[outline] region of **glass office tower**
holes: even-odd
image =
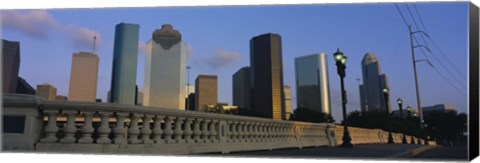
[[[268,33],[254,37],[250,40],[250,65],[252,93],[252,104],[255,112],[261,117],[265,117],[278,120],[285,119],[285,105],[284,101],[285,98],[283,88],[283,76],[282,53],[281,36],[277,34]]]
[[[316,111],[322,112],[327,114],[331,114],[330,97],[327,60],[326,54],[314,54],[295,58],[295,76],[296,80],[297,102],[297,108],[307,108]]]
[[[181,33],[176,30],[169,24],[164,24],[161,29],[155,30],[152,35],[152,39],[147,44],[147,53],[145,63],[145,72],[144,89],[143,106],[149,106],[185,110],[185,101],[186,69],[186,53],[187,49],[181,38]]]
[[[134,105],[135,101],[136,89],[135,90],[136,83],[136,79],[138,55],[139,26],[140,25],[134,24],[120,23],[116,25],[115,30],[112,73],[110,98],[109,102],[117,103]]]
[[[382,92],[382,88],[388,87],[388,79],[386,75],[381,73],[381,68],[377,58],[374,54],[369,52],[364,57],[361,64],[362,66],[363,84],[359,85],[360,93],[361,111],[386,111],[387,109],[386,105],[390,106],[390,96],[385,104],[384,96]],[[389,108],[388,112],[391,112],[391,107],[387,107]]]

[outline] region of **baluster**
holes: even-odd
[[[85,144],[89,143],[93,143],[92,133],[94,132],[94,127],[93,129],[92,122],[93,112],[83,112],[84,120],[84,124],[82,128],[81,127],[81,132],[83,133],[81,138],[79,139],[78,143],[85,143]]]
[[[173,133],[172,126],[172,122],[173,120],[171,116],[167,116],[166,119],[164,131],[164,140],[165,140],[167,144],[173,143],[175,142],[172,138]]]
[[[114,141],[115,144],[122,144],[126,143],[125,138],[124,139],[125,134],[124,121],[127,114],[123,113],[115,113],[116,119],[116,125],[114,129],[113,130],[115,136]]]
[[[200,138],[201,133],[202,133],[200,129],[200,125],[202,120],[201,118],[196,118],[194,124],[193,139],[196,142],[194,143],[199,143],[201,141]]]
[[[48,119],[47,125],[44,130],[46,134],[46,137],[42,139],[41,138],[41,142],[51,143],[55,143],[57,140],[57,139],[56,135],[59,129],[57,125],[57,117],[58,111],[56,110],[45,110],[46,115],[47,113]]]
[[[68,111],[64,111],[64,115],[65,113],[67,117],[67,125],[63,128],[64,134],[65,132],[65,137],[60,140],[61,143],[73,143],[77,140],[76,139],[74,136],[77,129],[75,125],[75,115],[77,111],[73,111],[69,110]]]
[[[164,117],[165,116],[157,115],[156,114],[154,121],[154,127],[152,132],[153,134],[153,138],[155,143],[158,144],[163,144],[165,143],[163,139],[162,138],[163,131],[161,127],[161,123]]]
[[[186,118],[178,116],[175,121],[175,125],[174,134],[175,142],[178,143],[185,143],[185,140],[182,139],[183,133],[182,127],[183,121]]]
[[[272,136],[273,142],[277,142],[278,140],[278,136],[279,138],[278,133],[279,135],[278,130],[278,124],[273,124],[272,128],[273,126],[273,131]]]
[[[241,121],[240,123],[239,132],[240,137],[239,141],[242,142],[246,142],[246,123],[245,121]]]
[[[97,131],[99,134],[99,138],[97,139],[97,143],[102,144],[110,144],[111,142],[111,141],[108,137],[108,135],[111,131],[110,127],[109,129],[109,124],[108,120],[111,114],[112,113],[104,112],[100,112],[101,121],[101,125],[97,130]]]
[[[153,142],[150,138],[150,136],[152,133],[151,129],[150,128],[150,121],[152,117],[152,115],[145,114],[143,117],[143,123],[141,131],[141,142],[144,144],[153,144]]]
[[[202,136],[202,140],[201,142],[205,143],[207,142],[209,133],[208,128],[208,123],[211,121],[207,119],[204,119],[204,123],[203,121],[201,131]]]
[[[185,142],[188,143],[194,143],[194,140],[192,138],[192,133],[193,133],[191,129],[192,122],[194,118],[188,117],[187,117],[184,124],[184,130]]]
[[[217,133],[219,133],[215,130],[217,130],[217,124],[218,120],[211,120],[210,126],[209,129],[210,129],[209,138],[210,142],[212,143],[216,142]]]
[[[140,133],[139,127],[138,124],[139,115],[137,114],[132,113],[130,116],[130,120],[131,120],[129,129],[128,130],[128,143],[133,144],[139,144],[141,142],[138,138],[138,136]]]
[[[231,121],[230,126],[230,131],[231,135],[230,140],[232,142],[236,142],[237,140],[237,135],[238,137],[237,132],[237,124],[236,126],[237,122],[235,121]]]
[[[253,122],[252,125],[252,142],[256,142],[257,140],[257,130],[258,122]]]
[[[258,141],[260,142],[264,142],[264,137],[263,139],[264,135],[264,124],[262,121],[259,125],[258,130],[259,128],[258,133]]]
[[[246,138],[246,142],[252,142],[252,134],[253,136],[252,128],[252,122],[247,122],[246,125],[246,136],[245,136]]]

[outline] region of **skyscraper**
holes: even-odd
[[[18,42],[3,40],[2,38],[2,87],[3,93],[16,93],[18,80],[19,71],[20,57],[20,43]]]
[[[138,54],[139,26],[140,25],[134,24],[121,23],[116,25],[115,29],[115,33],[112,70],[110,102],[117,103],[134,105],[136,103],[135,98],[136,92],[135,88],[136,84],[136,78]]]
[[[48,83],[42,83],[44,84],[37,85],[36,95],[42,97],[46,98],[48,100],[56,100],[57,93],[57,89],[55,87]]]
[[[152,39],[147,44],[147,53],[145,63],[144,98],[143,106],[151,106],[184,110],[185,108],[185,100],[186,70],[186,45],[182,41],[180,32],[176,30],[169,24],[164,24],[161,29],[155,30],[152,35]]]
[[[307,108],[316,111],[328,114],[331,114],[330,97],[327,60],[326,55],[322,53],[323,54],[314,54],[295,58],[295,70],[297,101],[297,108]]]
[[[205,106],[211,105],[215,105],[217,104],[218,96],[218,79],[216,75],[199,75],[195,81],[195,110],[197,111],[201,111],[205,112],[207,111],[207,107]]]
[[[284,86],[285,102],[285,119],[290,119],[290,115],[294,112],[292,112],[291,99],[291,91],[290,86],[286,85]]]
[[[281,35],[269,33],[268,34],[264,34],[254,37],[250,41],[250,66],[252,93],[252,105],[258,116],[270,118],[278,120],[284,119],[285,112],[285,108],[283,86],[282,54]]]
[[[71,101],[81,101],[96,102],[96,95],[98,75],[98,69],[99,59],[97,55],[93,53],[85,52],[81,52],[77,53],[74,53],[72,59],[72,64],[71,69],[69,89],[68,100]]]
[[[389,109],[388,112],[391,112],[390,99],[386,100],[388,101],[386,104],[382,90],[383,88],[388,87],[388,77],[384,74],[380,74],[381,70],[380,65],[377,58],[374,54],[369,52],[364,57],[361,64],[362,65],[363,83],[359,86],[360,92],[361,111],[386,111],[386,105]]]
[[[252,99],[251,94],[251,85],[250,72],[250,68],[248,67],[243,67],[235,73],[232,77],[232,91],[233,105],[240,107],[238,108],[248,109],[248,110],[252,109],[251,102]]]

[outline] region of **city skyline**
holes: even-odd
[[[292,72],[293,58],[299,55],[324,51],[327,55],[331,55],[337,47],[342,48],[345,54],[349,56],[346,81],[348,100],[348,111],[359,110],[358,86],[355,79],[360,77],[358,69],[360,60],[358,56],[372,50],[386,65],[383,72],[390,75],[391,97],[395,99],[400,96],[409,106],[416,106],[413,83],[413,72],[411,68],[411,55],[408,46],[408,32],[405,27],[393,4],[379,4],[359,5],[351,4],[344,5],[286,6],[262,6],[268,8],[272,7],[273,11],[261,11],[255,6],[248,7],[194,8],[177,8],[141,9],[137,10],[173,12],[179,10],[185,12],[179,17],[193,17],[190,12],[195,11],[202,11],[203,16],[213,14],[224,13],[231,8],[235,14],[253,11],[257,13],[267,13],[270,17],[280,11],[292,9],[296,10],[305,9],[301,14],[293,14],[286,17],[290,20],[295,17],[306,16],[312,16],[330,23],[333,19],[328,17],[350,17],[335,25],[343,25],[347,22],[361,24],[358,28],[347,30],[337,29],[348,34],[357,34],[356,38],[344,38],[352,40],[347,42],[342,39],[333,37],[339,32],[326,33],[337,26],[326,26],[322,29],[315,29],[304,26],[300,27],[302,20],[295,20],[296,24],[284,27],[277,20],[267,21],[274,24],[264,27],[259,27],[263,24],[253,19],[249,21],[245,17],[232,15],[217,17],[221,20],[232,20],[226,22],[218,21],[218,25],[208,27],[215,29],[223,29],[222,34],[230,32],[225,26],[233,28],[234,20],[242,20],[238,24],[255,24],[259,29],[253,30],[249,25],[246,31],[241,33],[242,37],[232,37],[232,39],[221,35],[214,35],[210,41],[202,40],[200,29],[208,29],[206,25],[193,21],[186,24],[192,24],[197,23],[199,29],[189,27],[176,19],[168,18],[150,25],[143,22],[134,21],[130,18],[114,17],[106,23],[110,27],[98,28],[102,41],[98,53],[101,59],[101,73],[104,79],[99,84],[102,90],[97,91],[97,97],[105,99],[106,92],[104,87],[108,86],[110,82],[107,72],[111,71],[111,48],[108,44],[113,37],[108,37],[113,30],[112,25],[121,22],[139,23],[142,30],[140,36],[142,41],[149,36],[148,32],[152,27],[157,28],[162,24],[170,23],[181,30],[190,50],[188,54],[188,65],[192,65],[191,76],[203,73],[219,74],[219,101],[225,101],[231,103],[231,85],[231,75],[241,67],[248,65],[248,39],[261,33],[274,32],[282,35],[283,43],[285,75],[285,85],[293,85]],[[443,49],[452,62],[464,65],[463,72],[466,76],[466,47],[459,46],[466,41],[466,32],[461,30],[452,34],[439,34],[446,29],[456,29],[452,24],[458,25],[466,21],[466,2],[464,8],[460,5],[447,5],[453,3],[425,4],[418,3],[418,8],[422,14],[431,36],[436,39],[439,45],[448,45],[455,48]],[[35,40],[11,28],[7,25],[4,31],[5,39],[21,42],[22,58],[29,57],[26,62],[21,64],[20,75],[26,79],[33,85],[45,82],[53,83],[59,90],[59,94],[65,94],[65,84],[61,83],[62,73],[50,70],[53,65],[34,64],[43,69],[33,70],[24,64],[32,64],[30,60],[37,60],[32,54],[30,47],[34,49],[36,45],[32,45],[28,39]],[[442,79],[429,68],[427,64],[418,63],[420,88],[422,93],[422,104],[426,106],[441,103],[447,103],[455,105],[460,111],[466,112],[466,99],[442,97],[457,92],[445,82],[437,82],[429,85],[429,78],[438,81]],[[71,16],[80,15],[84,12],[88,15],[98,12],[93,10],[85,12],[81,10],[76,11],[50,10],[45,12],[53,18],[58,18],[58,22],[66,24],[73,22],[64,21]],[[330,77],[332,100],[332,111],[334,115],[339,113],[339,93],[338,78]],[[431,25],[440,22],[445,23],[445,18],[431,16],[437,14],[443,15],[437,9],[454,9],[446,16],[449,20],[446,25],[438,26]],[[312,43],[311,37],[295,30],[289,30],[296,27],[312,32],[313,38],[321,38],[319,43]],[[325,14],[329,11],[337,9],[345,10],[349,6],[355,7],[346,14],[333,15]],[[128,9],[98,9],[99,14],[103,16],[115,11],[124,11]],[[79,25],[88,26],[92,29],[100,21],[94,21],[87,23],[80,19],[76,21]],[[377,16],[361,12],[369,8],[375,12],[384,12],[388,16]],[[86,46],[78,49],[65,46],[70,52],[90,49],[91,43]],[[139,73],[137,80],[138,87],[143,89],[143,73]],[[55,50],[46,49],[45,54],[66,55]],[[334,74],[333,61],[329,56],[329,74]],[[388,22],[375,27],[368,25],[374,22],[378,23],[388,18]],[[139,57],[139,63],[137,71],[143,71],[142,60],[142,52]],[[377,28],[384,28],[386,24],[399,27],[379,30]],[[358,39],[364,39],[367,34],[370,41],[358,42]],[[383,42],[391,37],[396,39],[388,44]],[[293,108],[296,108],[296,98],[292,97]],[[437,93],[439,87],[447,90],[443,93]],[[41,76],[53,76],[52,81],[47,78],[42,78]],[[51,34],[52,43],[57,34]],[[300,43],[294,43],[303,39],[307,40]],[[47,43],[39,43],[47,48]],[[336,120],[340,120],[339,116],[334,116]],[[465,18],[460,17],[464,11]],[[315,22],[312,26],[319,27]],[[418,51],[416,55],[423,56]],[[142,45],[140,51],[146,46]],[[391,110],[396,110],[395,105]]]

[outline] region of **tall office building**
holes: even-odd
[[[215,105],[217,104],[218,96],[218,79],[216,75],[199,75],[195,81],[195,110],[197,111],[201,111],[205,112],[207,111],[207,107],[205,106],[211,105]]]
[[[297,101],[297,108],[307,108],[316,111],[328,114],[331,114],[330,97],[329,83],[328,72],[327,59],[326,55],[322,53],[323,54],[314,54],[295,58],[295,70]]]
[[[291,91],[290,86],[286,85],[284,86],[285,102],[285,119],[290,119],[290,115],[294,112],[292,112],[291,99]]]
[[[42,97],[46,98],[48,100],[56,100],[57,93],[57,89],[55,87],[48,83],[42,83],[44,84],[37,85],[36,95]]]
[[[110,102],[124,104],[128,104],[132,105],[136,104],[135,97],[137,92],[135,88],[136,84],[136,78],[138,54],[139,26],[138,24],[133,24],[121,23],[116,25],[115,32],[112,70]]]
[[[252,109],[251,102],[252,99],[251,94],[251,85],[250,72],[250,68],[248,67],[243,67],[233,74],[232,79],[232,91],[233,105],[240,107],[238,108],[248,109]]]
[[[283,88],[282,52],[281,35],[269,33],[268,34],[264,34],[254,37],[250,41],[250,66],[252,93],[252,105],[258,116],[270,118],[278,120],[284,119],[285,112],[285,108]]]
[[[12,41],[4,40],[2,38],[2,87],[3,93],[16,93],[18,80],[19,71],[20,59],[20,44],[21,43]]]
[[[17,82],[17,84],[16,93],[21,94],[27,94],[34,95],[36,94],[36,90],[25,80],[19,76]]]
[[[176,30],[169,24],[164,24],[161,29],[155,30],[152,35],[152,39],[147,44],[147,53],[145,63],[144,97],[143,106],[151,106],[184,110],[185,108],[185,100],[186,70],[186,45],[182,41],[180,32]]]
[[[136,101],[137,99],[136,105],[143,105],[143,98],[144,94],[142,89],[138,89],[137,93],[137,97]]]
[[[98,73],[99,59],[97,55],[93,53],[85,52],[81,52],[77,53],[74,53],[72,59],[72,64],[71,69],[69,89],[68,100],[71,101],[80,101],[95,102],[96,100],[97,83],[98,77]]]
[[[364,57],[361,64],[362,65],[363,83],[359,87],[360,93],[361,111],[386,111],[386,105],[390,106],[388,112],[391,112],[390,101],[390,96],[388,100],[387,98],[387,103],[385,103],[384,95],[383,94],[382,89],[386,87],[388,88],[388,77],[384,74],[380,74],[381,70],[380,65],[377,58],[374,54],[369,52]]]

